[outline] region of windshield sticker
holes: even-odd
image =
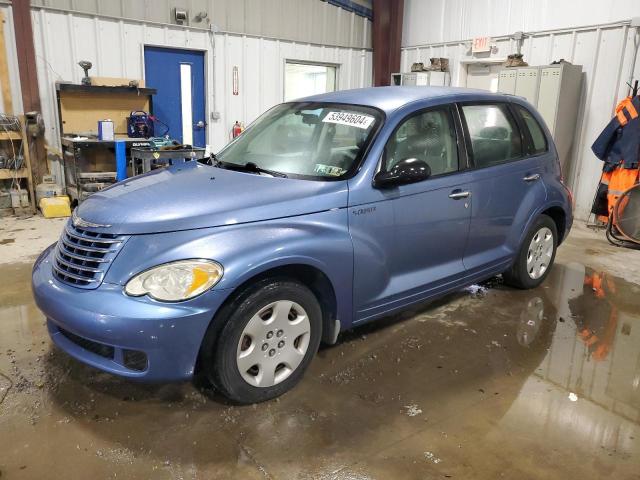
[[[351,126],[363,129],[368,129],[375,120],[373,116],[343,112],[330,112],[324,117],[323,122]]]
[[[323,175],[332,176],[341,176],[348,171],[340,167],[321,164],[316,164],[314,169],[315,173]]]

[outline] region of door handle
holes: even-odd
[[[203,120],[199,120],[194,126],[194,127],[199,128],[203,128],[207,125],[206,124]]]
[[[531,174],[533,175],[528,175],[522,178],[526,182],[530,182],[535,181],[540,179],[540,174]]]
[[[449,198],[457,200],[464,198],[468,198],[471,194],[470,191],[467,191],[455,190],[449,194]]]

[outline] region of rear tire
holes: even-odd
[[[322,334],[322,310],[314,294],[305,286],[291,280],[279,278],[262,280],[250,286],[220,310],[205,336],[201,351],[204,373],[216,389],[227,398],[237,404],[248,404],[262,402],[279,396],[291,389],[299,382],[318,349]]]
[[[532,225],[524,238],[514,262],[510,269],[503,274],[506,285],[522,289],[530,289],[539,286],[549,273],[555,258],[558,240],[557,228],[555,222],[548,216],[543,214],[538,217]]]

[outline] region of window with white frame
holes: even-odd
[[[311,95],[335,91],[337,80],[337,66],[324,64],[298,62],[294,61],[286,61],[285,66],[285,77],[284,100],[287,101]]]

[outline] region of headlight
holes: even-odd
[[[130,279],[125,286],[125,294],[132,296],[148,295],[157,300],[171,302],[186,300],[194,297],[213,287],[223,276],[223,267],[216,262],[208,260],[182,260],[157,266],[138,274]]]

